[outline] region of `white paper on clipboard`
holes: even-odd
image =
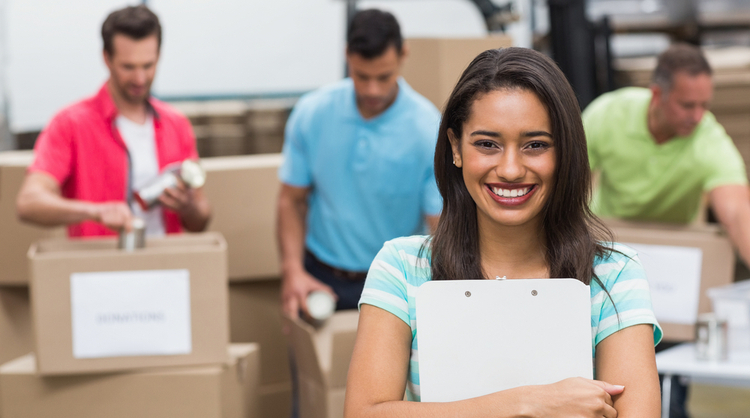
[[[426,402],[446,402],[467,399],[519,386],[552,383],[574,376],[593,378],[590,292],[589,287],[575,279],[513,279],[509,280],[456,280],[427,282],[418,289],[416,304],[421,401]]]

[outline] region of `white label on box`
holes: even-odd
[[[700,248],[688,247],[625,243],[637,251],[648,279],[654,313],[658,321],[679,324],[693,324],[697,321],[702,261],[702,252]]]
[[[157,270],[73,273],[70,277],[73,354],[75,358],[93,358],[125,356],[189,354],[192,350],[190,304],[190,287],[189,270]]]

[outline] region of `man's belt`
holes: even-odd
[[[316,265],[325,270],[329,272],[335,276],[344,280],[349,281],[355,282],[364,281],[367,275],[367,272],[350,271],[337,268],[329,265],[321,261],[312,253],[308,250],[306,250],[306,253]]]

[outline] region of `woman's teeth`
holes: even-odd
[[[495,195],[502,197],[520,197],[526,195],[531,189],[531,187],[524,188],[518,189],[510,189],[494,188],[493,186],[492,190]]]

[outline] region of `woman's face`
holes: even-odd
[[[455,163],[462,168],[464,182],[476,204],[479,226],[489,222],[504,226],[517,226],[540,221],[543,208],[555,184],[556,155],[549,116],[545,107],[534,93],[521,89],[501,89],[479,96],[472,104],[470,115],[463,127],[462,138],[457,138],[449,131]]]

